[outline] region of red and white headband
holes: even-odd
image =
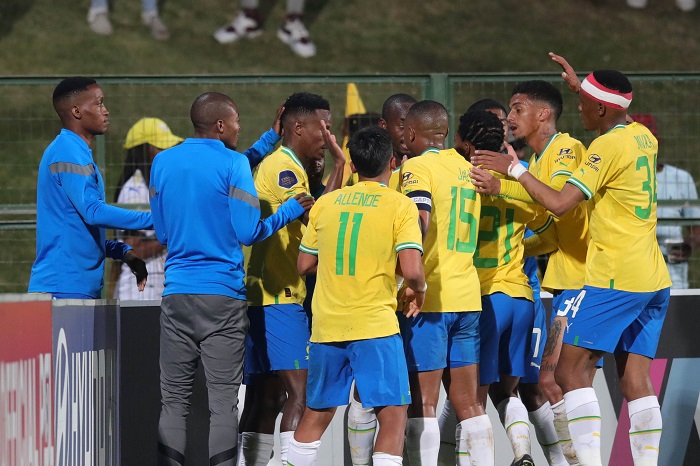
[[[612,108],[621,109],[627,109],[631,103],[632,99],[632,92],[627,93],[623,93],[619,91],[608,88],[597,81],[592,72],[584,80],[581,85],[581,91],[594,100]]]

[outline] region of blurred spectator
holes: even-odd
[[[141,118],[128,131],[124,145],[127,154],[122,174],[115,193],[115,201],[120,204],[149,204],[149,190],[148,185],[153,158],[163,150],[179,144],[183,139],[173,134],[165,122],[156,118]],[[133,279],[127,265],[115,261],[113,276],[116,282],[114,298],[124,300],[156,300],[161,298],[164,286],[164,264],[167,253],[166,248],[158,242],[153,231],[127,231],[121,230],[119,234],[122,241],[130,245],[139,256],[145,260],[149,278],[144,291],[140,294],[133,286]]]
[[[109,16],[109,4],[108,0],[91,0],[91,6],[88,13],[87,20],[92,31],[101,35],[111,35],[114,31]],[[158,9],[157,0],[142,0],[142,12],[141,17],[144,24],[149,27],[152,37],[157,40],[167,40],[169,37],[169,31],[159,16]]]
[[[285,21],[277,31],[278,38],[290,47],[293,52],[302,57],[307,58],[316,55],[316,46],[311,40],[308,32],[302,20],[304,8],[304,0],[287,0],[286,5],[287,12]],[[259,8],[259,0],[241,0],[241,10],[234,20],[215,31],[214,36],[215,40],[222,44],[230,43],[242,38],[255,38],[262,34],[262,20]]]
[[[662,252],[666,260],[674,288],[688,288],[688,260],[693,250],[700,246],[700,225],[689,226],[685,229],[678,225],[658,225],[657,230],[657,238]],[[690,173],[671,165],[657,162],[657,197],[658,201],[667,200],[697,200],[698,196],[695,183]],[[700,208],[687,205],[658,207],[656,216],[660,219],[667,219],[700,218]],[[646,126],[657,138],[661,147],[662,140],[658,133],[657,123],[651,114],[636,114],[631,116],[633,120]]]
[[[696,6],[696,0],[675,0],[676,5],[681,11],[688,12],[692,11]],[[638,9],[642,9],[647,6],[648,0],[626,0],[628,6],[632,8]]]

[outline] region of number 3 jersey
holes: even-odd
[[[581,190],[589,201],[591,241],[588,248],[585,285],[632,292],[650,292],[671,286],[669,274],[657,242],[655,231],[657,222],[656,175],[657,140],[645,126],[634,123],[628,126],[618,125],[592,142],[583,161],[574,171],[568,182]]]
[[[308,224],[299,248],[301,252],[318,256],[317,283],[313,297],[312,342],[340,342],[383,337],[400,333],[395,311],[397,307],[395,271],[398,251],[411,248],[423,252],[417,207],[410,200],[396,191],[376,182],[364,181],[320,197],[311,210]]]
[[[447,150],[428,149],[420,156],[406,161],[401,168],[402,192],[414,201],[420,210],[430,212],[430,220],[427,233],[424,239],[424,254],[423,261],[428,288],[422,312],[460,312],[481,310],[481,298],[480,285],[473,258],[477,246],[481,200],[475,189],[470,176],[470,169],[474,166],[453,149]]]

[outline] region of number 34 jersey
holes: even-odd
[[[470,169],[474,166],[453,149],[447,150],[428,149],[420,156],[406,161],[401,168],[402,192],[411,198],[419,209],[430,213],[430,222],[423,242],[425,251],[423,261],[428,288],[422,312],[460,312],[481,310],[481,297],[479,280],[473,259],[478,239],[479,220],[481,212],[481,198],[477,194],[470,176]]]
[[[589,225],[591,238],[587,255],[585,285],[632,292],[652,292],[671,286],[669,274],[657,242],[655,231],[657,222],[656,163],[658,144],[656,139],[644,125],[634,123],[627,126],[618,125],[592,142],[584,159],[567,182],[579,188],[589,201]]]
[[[395,270],[398,252],[405,249],[416,249],[422,252],[421,238],[417,208],[410,200],[396,191],[376,182],[364,181],[320,197],[310,211],[309,222],[299,248],[301,252],[318,256],[317,283],[313,297],[312,342],[333,342],[377,338],[400,333],[395,311],[397,307]]]

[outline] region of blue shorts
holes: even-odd
[[[526,298],[514,298],[500,292],[488,295],[482,296],[482,311],[479,325],[481,334],[480,379],[480,385],[490,384],[500,380],[499,374],[521,377],[525,375],[525,368],[530,364],[530,343],[534,320],[534,303]]]
[[[630,292],[584,286],[573,303],[568,318],[567,327],[563,341],[567,344],[610,353],[628,352],[654,358],[670,298],[670,287],[654,292]]]
[[[532,384],[539,383],[540,369],[543,354],[547,338],[547,322],[546,311],[540,298],[535,298],[534,305],[534,322],[530,342],[530,361],[525,370],[525,374],[519,382],[527,384]]]
[[[247,313],[250,322],[250,326],[246,339],[246,347],[244,367],[244,374],[256,374],[282,370],[308,369],[308,349],[310,334],[307,315],[303,307],[298,304],[279,304],[266,306],[250,306]]]
[[[568,290],[564,290],[558,291],[553,294],[552,305],[552,311],[550,321],[550,326],[556,317],[567,318],[567,322],[573,311],[573,307],[581,292],[580,289],[572,289]],[[596,364],[596,367],[601,368],[603,367],[603,360],[602,356]]]
[[[436,370],[446,368],[456,368],[474,364],[478,364],[480,347],[479,318],[481,312],[477,311],[470,312],[450,312],[444,313],[436,312],[420,313],[417,317],[407,318],[401,313],[397,313],[409,372],[418,372]]]
[[[411,400],[408,375],[401,337],[397,334],[385,337],[345,342],[323,343],[311,343],[309,353],[309,367],[307,385],[307,406],[314,409],[329,408],[347,404],[350,396],[351,384],[354,379],[364,407],[398,406],[410,404]]]

